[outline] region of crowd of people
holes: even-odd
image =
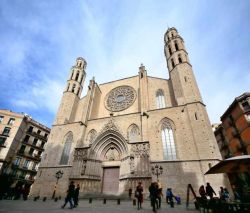
[[[160,209],[161,207],[163,195],[163,190],[161,186],[156,182],[152,182],[148,189],[149,191],[149,196],[151,203],[151,207],[152,205],[153,212],[156,212],[156,209]],[[172,207],[174,207],[174,199],[175,199],[177,204],[181,204],[181,201],[180,196],[174,196],[174,195],[171,188],[168,188],[166,191],[166,203],[170,205]],[[137,200],[137,208],[139,211],[142,207],[143,199],[143,187],[141,182],[139,182],[136,188],[135,193],[135,197]],[[129,189],[129,197],[131,198],[132,193],[132,189]]]
[[[211,183],[207,183],[206,187],[203,185],[201,185],[199,189],[199,193],[201,197],[203,200],[207,200],[208,197],[210,200],[213,199],[214,195],[218,195],[216,193],[210,184]],[[219,195],[219,199],[222,201],[229,202],[230,198],[230,195],[228,190],[227,189],[227,188],[220,187]]]

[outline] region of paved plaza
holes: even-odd
[[[25,201],[21,200],[0,200],[0,213],[4,213],[8,212],[13,213],[42,213],[47,213],[51,212],[55,213],[60,212],[60,213],[67,212],[72,212],[95,213],[121,213],[144,212],[148,212],[148,213],[152,212],[149,201],[145,201],[143,204],[143,209],[138,211],[136,207],[132,205],[132,201],[121,201],[120,205],[117,204],[117,201],[113,200],[107,200],[107,204],[103,204],[103,200],[95,200],[91,203],[88,202],[88,200],[80,200],[78,207],[73,209],[68,209],[68,206],[61,210],[61,205],[63,204],[63,200],[59,200],[57,203],[52,200],[48,200],[45,202],[39,200],[35,202],[32,200]],[[193,205],[190,205],[190,208],[187,210],[184,205],[175,205],[175,208],[171,208],[164,203],[163,203],[161,208],[157,212],[181,213],[190,212],[200,212],[195,210]]]

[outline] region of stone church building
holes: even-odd
[[[163,190],[169,187],[173,189],[174,193],[182,196],[186,195],[187,186],[190,182],[196,191],[200,185],[210,182],[216,191],[222,186],[228,185],[223,175],[204,175],[205,172],[221,158],[204,103],[203,103],[188,56],[184,45],[184,41],[175,28],[169,28],[164,37],[164,50],[170,77],[166,79],[149,76],[144,66],[140,65],[138,75],[98,85],[94,78],[89,82],[87,94],[81,98],[86,72],[87,62],[82,58],[77,58],[76,63],[71,69],[70,73],[54,123],[52,127],[47,146],[40,165],[37,177],[30,193],[34,196],[52,196],[53,192],[58,196],[64,196],[67,190],[68,185],[71,180],[80,185],[80,194],[108,194],[117,195],[128,194],[128,188],[134,190],[139,181],[143,183],[145,194],[151,182],[157,180],[157,175],[151,171],[154,166],[162,167],[162,172],[158,178]],[[57,179],[55,174],[59,171],[63,173],[61,178]]]

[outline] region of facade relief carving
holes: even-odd
[[[134,153],[134,156],[139,157],[149,157],[149,150],[150,148],[149,143],[139,143],[135,144],[132,144],[131,147],[131,151],[133,155]]]
[[[72,161],[80,161],[86,159],[88,154],[88,148],[75,148],[74,156],[74,160]]]

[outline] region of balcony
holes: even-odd
[[[18,156],[19,155],[23,156],[32,160],[39,161],[41,161],[41,155],[38,154],[28,153],[21,150],[19,150],[18,152]]]
[[[27,130],[26,132],[31,135],[40,139],[44,141],[47,141],[48,137],[46,136],[41,135],[34,131],[31,131]]]

